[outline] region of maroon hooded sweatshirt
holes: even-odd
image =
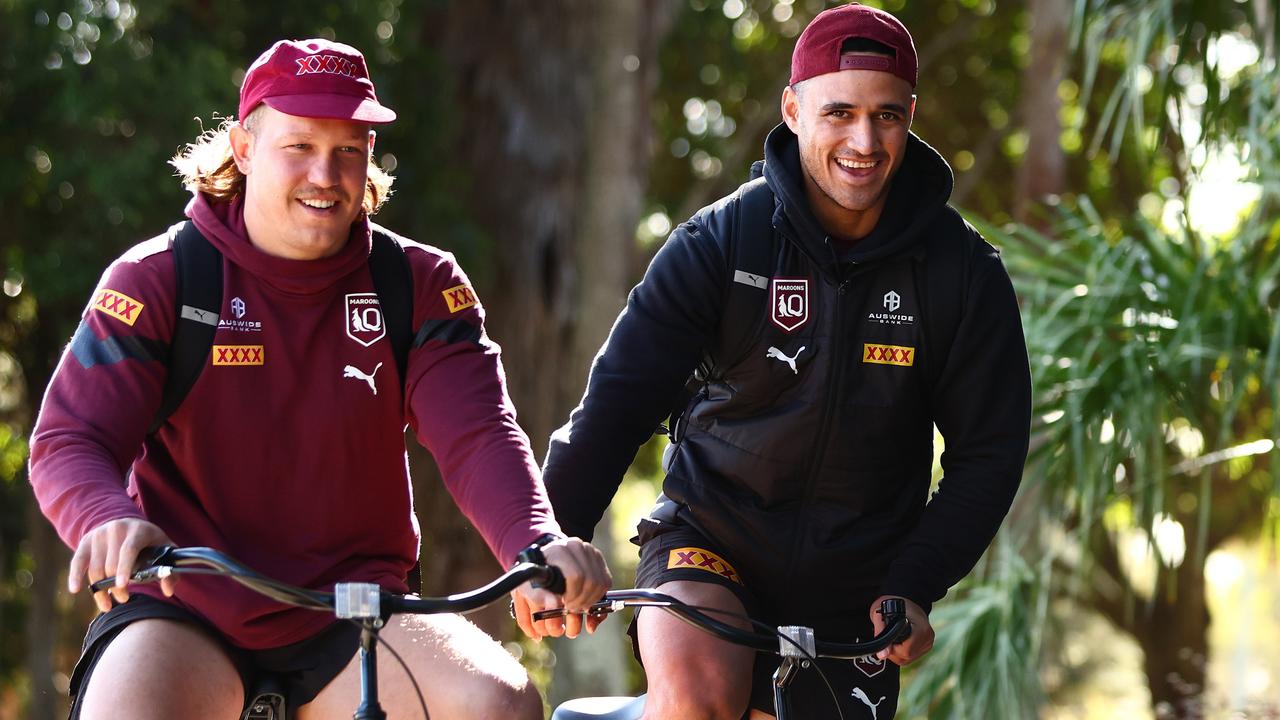
[[[403,442],[406,423],[434,457],[456,502],[504,565],[542,533],[559,534],[525,433],[517,425],[497,347],[483,332],[484,312],[451,254],[398,237],[413,273],[415,340],[408,358],[403,394],[368,265],[372,234],[367,220],[354,223],[349,242],[332,257],[302,262],[266,255],[249,244],[240,202],[214,204],[201,194],[188,206],[187,215],[224,256],[222,309],[210,359],[184,401],[155,434],[146,433],[161,400],[175,319],[175,270],[170,238],[165,234],[134,247],[107,269],[49,385],[31,441],[31,481],[41,508],[71,548],[102,522],[125,517],[144,518],[160,526],[178,545],[219,548],[264,574],[296,585],[327,590],[337,581],[365,581],[401,592],[420,545]],[[208,620],[235,645],[253,649],[277,647],[307,638],[334,620],[326,614],[283,606],[223,578],[184,576],[172,600]],[[136,589],[165,600],[153,586]]]

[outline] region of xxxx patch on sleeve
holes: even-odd
[[[114,290],[103,288],[97,293],[92,304],[93,309],[99,311],[132,327],[143,312],[144,306],[141,302]]]
[[[669,554],[667,569],[674,569],[689,568],[702,570],[720,575],[738,584],[742,584],[741,580],[736,571],[732,566],[717,555],[704,549],[692,547],[672,549]]]
[[[475,305],[477,301],[474,291],[467,284],[462,284],[446,290],[442,292],[448,309],[450,313],[455,313]]]

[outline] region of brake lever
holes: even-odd
[[[176,548],[167,546],[150,546],[143,549],[139,554],[136,566],[142,566],[130,575],[130,581],[134,583],[145,583],[158,581],[171,575],[174,569],[173,555]],[[115,587],[115,576],[110,576],[90,584],[89,589],[92,594]]]
[[[586,615],[598,618],[603,618],[617,609],[612,601],[602,601],[593,604],[587,610]],[[537,611],[531,614],[533,621],[562,618],[569,614],[563,607]]]

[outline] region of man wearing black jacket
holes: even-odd
[[[552,441],[543,472],[554,508],[567,533],[589,538],[638,448],[680,399],[692,370],[700,366],[696,393],[686,406],[667,462],[663,496],[638,529],[641,557],[636,584],[776,624],[805,624],[829,640],[866,640],[884,624],[874,611],[885,596],[905,598],[913,633],[872,660],[823,664],[847,717],[891,718],[897,709],[898,668],[926,654],[934,642],[927,611],[979,560],[1012,503],[1026,458],[1030,415],[1030,377],[1016,298],[997,253],[947,205],[953,178],[945,160],[911,132],[917,57],[909,32],[891,14],[852,3],[819,14],[797,41],[781,106],[783,121],[767,138],[762,176],[677,227],[636,287],[592,369],[584,399]],[[662,613],[645,611],[631,629],[649,681],[648,718],[735,718],[773,713],[769,676],[778,661],[714,639]],[[833,701],[813,672],[804,672],[793,689],[793,709],[801,718],[836,716]],[[734,225],[748,193],[770,193],[773,229],[752,233]],[[768,277],[733,266],[746,236],[773,238]],[[944,478],[930,498],[934,426],[945,437]],[[731,296],[758,292],[757,316],[745,323],[732,312]]]

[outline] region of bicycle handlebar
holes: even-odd
[[[726,641],[764,652],[778,652],[780,632],[767,634],[740,629],[711,617],[701,610],[669,595],[646,589],[626,589],[606,592],[605,599],[589,608],[588,614],[602,616],[627,607],[661,607],[686,622]],[[814,640],[815,656],[838,659],[855,659],[874,654],[891,645],[906,639],[910,635],[911,626],[905,615],[905,605],[901,599],[891,598],[883,601],[878,611],[885,617],[886,627],[880,634],[866,641],[850,643]],[[563,615],[563,611],[549,610],[534,613],[535,621]]]
[[[337,613],[337,598],[334,592],[312,590],[295,586],[269,578],[247,567],[220,551],[205,547],[178,548],[166,546],[147,548],[140,556],[138,568],[129,578],[134,582],[153,582],[171,574],[212,574],[227,577],[260,594],[286,604],[312,609]],[[388,612],[426,614],[453,612],[465,613],[491,603],[527,581],[556,594],[564,593],[565,583],[562,572],[555,566],[519,563],[489,584],[472,591],[441,597],[412,597],[378,590],[378,604]],[[97,592],[115,586],[115,577],[107,577],[90,585],[91,592]]]

